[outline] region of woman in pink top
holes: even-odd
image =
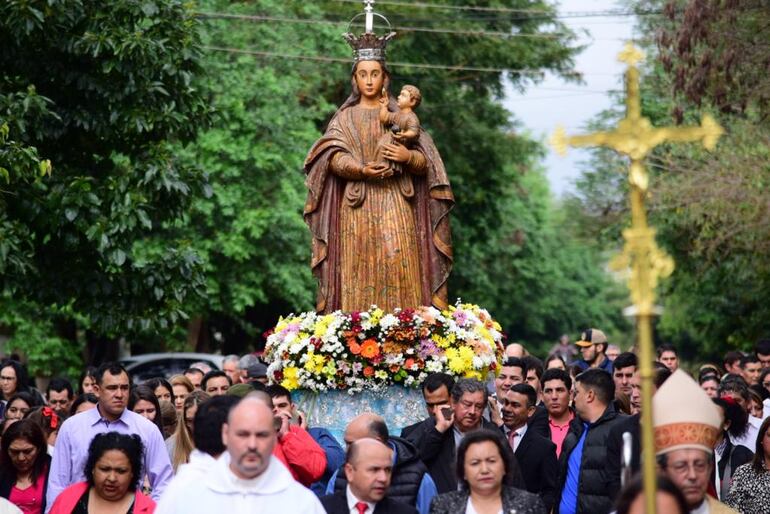
[[[153,514],[155,507],[154,501],[138,489],[139,482],[142,477],[142,458],[144,446],[139,435],[128,435],[115,432],[107,432],[96,435],[89,446],[88,457],[85,468],[86,481],[73,484],[62,491],[55,500],[49,514],[90,514],[95,512],[114,514]]]
[[[47,453],[47,443],[43,432],[39,425],[29,420],[25,419],[13,423],[2,436],[2,447],[0,451],[0,496],[4,497],[21,509],[24,514],[42,514],[45,509],[45,500],[48,472],[50,468],[50,457]]]

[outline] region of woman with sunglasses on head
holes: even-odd
[[[0,451],[0,496],[7,499],[22,510],[26,514],[42,514],[45,510],[47,480],[51,459],[47,452],[47,445],[43,431],[37,424],[30,420],[20,420],[9,426],[3,435],[2,447]]]

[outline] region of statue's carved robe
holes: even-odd
[[[377,144],[384,132],[377,108],[364,108],[356,105],[340,110],[331,121],[325,135],[312,147],[305,163],[309,193],[303,213],[313,236],[312,270],[319,282],[316,309],[320,312],[364,310],[375,304],[386,310],[431,305],[442,308],[447,306],[447,280],[452,266],[452,251],[448,215],[454,200],[443,163],[430,136],[423,130],[412,151],[409,162],[404,164],[404,173],[389,178],[365,180],[359,168],[376,158]]]

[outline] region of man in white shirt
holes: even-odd
[[[227,450],[210,469],[210,473],[202,481],[188,483],[173,501],[161,502],[155,512],[159,514],[210,514],[215,511],[230,514],[245,512],[252,514],[266,513],[297,514],[323,514],[324,510],[316,496],[310,491],[294,480],[283,464],[271,454],[277,440],[272,411],[261,399],[247,396],[230,411],[227,422],[222,426],[222,440]]]

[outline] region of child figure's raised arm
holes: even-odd
[[[379,117],[382,124],[385,125],[389,123],[390,115],[388,108],[389,98],[387,92],[383,91],[382,96],[379,101],[380,105]]]

